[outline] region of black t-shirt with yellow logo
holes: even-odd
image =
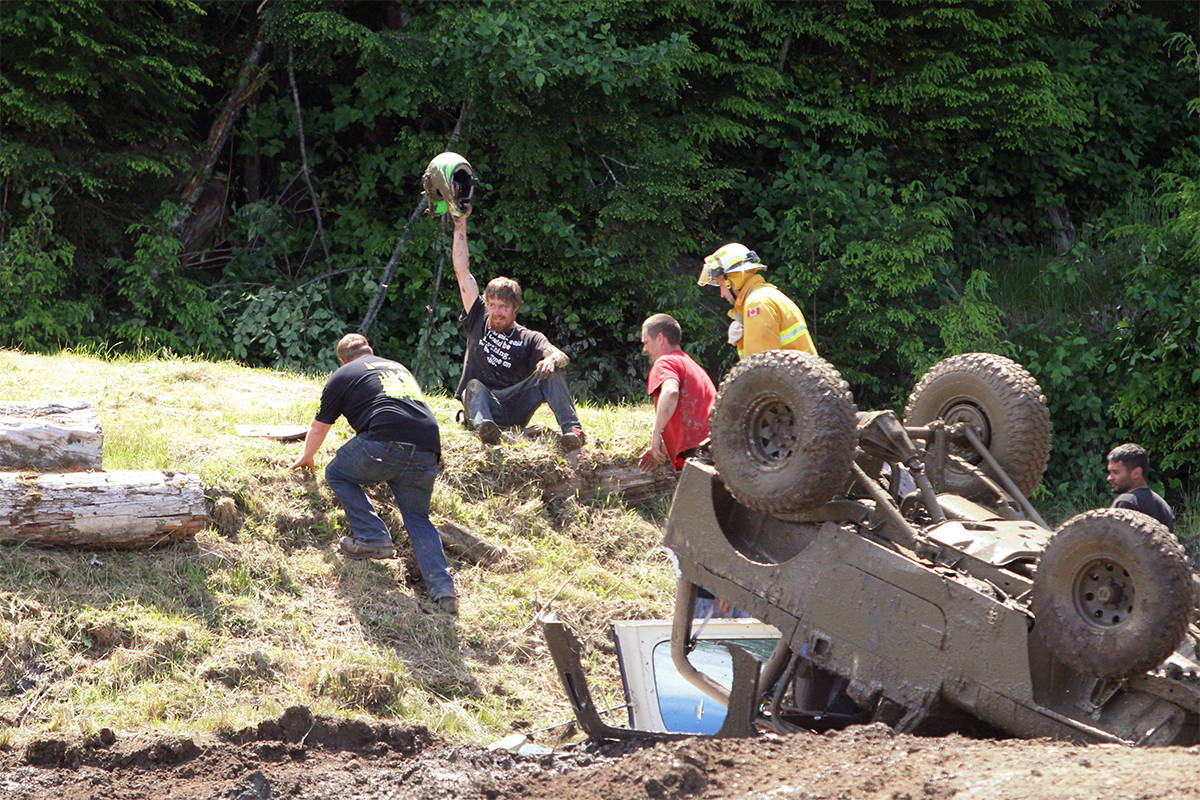
[[[373,355],[364,355],[340,367],[325,383],[316,420],[331,425],[343,414],[357,434],[368,440],[406,442],[424,450],[440,454],[440,435],[436,420],[416,380],[402,364]]]

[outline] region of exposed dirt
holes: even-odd
[[[547,800],[659,798],[877,798],[891,800],[950,798],[1107,798],[1200,798],[1200,747],[1135,749],[1112,745],[1075,746],[1045,741],[975,740],[957,736],[925,738],[896,734],[879,724],[825,734],[767,735],[754,740],[692,739],[666,743],[615,743],[529,757],[439,741],[422,728],[314,718],[306,708],[297,707],[256,727],[212,737],[118,738],[106,730],[82,743],[48,738],[0,753],[0,796],[10,800],[108,798],[263,800],[270,798],[353,800],[543,798]]]

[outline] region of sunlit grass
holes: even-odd
[[[616,502],[545,496],[544,487],[574,469],[550,434],[489,449],[454,421],[457,401],[438,393],[428,399],[442,427],[443,464],[433,500],[434,522],[451,520],[507,551],[493,567],[452,561],[462,609],[458,620],[434,612],[406,556],[390,561],[344,561],[334,549],[346,523],[323,479],[288,471],[302,445],[237,437],[236,424],[308,424],[317,408],[323,379],[184,358],[73,351],[50,357],[0,350],[0,394],[14,401],[79,397],[92,403],[104,429],[106,469],[171,469],[198,472],[210,499],[232,498],[242,522],[230,536],[208,528],[191,543],[131,552],[93,552],[0,546],[0,743],[17,742],[50,730],[84,736],[105,726],[121,731],[194,731],[253,724],[299,702],[322,714],[347,714],[417,723],[448,737],[481,741],[507,734],[515,725],[541,729],[568,721],[570,713],[536,623],[537,614],[550,603],[580,631],[600,697],[619,694],[620,682],[607,633],[611,619],[668,615],[674,574],[658,547],[667,503],[634,512]],[[633,464],[653,415],[649,404],[615,407],[580,405],[579,413],[590,444],[577,458],[580,464]],[[351,432],[339,421],[316,460],[322,467]],[[407,551],[391,501],[379,507]],[[553,416],[543,408],[531,423],[557,433]]]

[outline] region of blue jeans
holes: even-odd
[[[392,538],[385,524],[375,511],[363,487],[369,485],[386,482],[391,490],[404,522],[421,575],[432,599],[456,595],[439,534],[430,521],[429,514],[432,491],[437,470],[437,455],[404,443],[372,441],[356,436],[340,448],[325,470],[326,480],[344,508],[354,538],[363,543],[388,544]]]
[[[563,432],[567,432],[580,427],[573,401],[563,377],[556,371],[539,382],[533,375],[507,388],[492,390],[476,379],[469,380],[463,392],[462,400],[472,426],[477,429],[484,420],[491,420],[501,427],[522,426],[527,424],[539,406],[548,404]]]

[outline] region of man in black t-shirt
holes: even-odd
[[[303,453],[290,468],[315,470],[314,458],[334,422],[343,414],[357,435],[339,449],[324,471],[326,479],[345,511],[352,535],[340,538],[339,550],[348,558],[390,558],[394,553],[392,537],[364,491],[364,487],[386,481],[400,510],[419,569],[430,597],[447,613],[456,614],[459,606],[440,537],[429,518],[430,502],[441,450],[439,427],[416,381],[403,364],[375,356],[365,336],[349,333],[338,342],[337,353],[341,366],[325,383],[319,409],[306,435]]]
[[[1147,486],[1148,469],[1148,458],[1145,450],[1137,444],[1127,443],[1114,448],[1107,456],[1107,482],[1118,495],[1111,506],[1132,509],[1153,517],[1173,532],[1174,520],[1173,511],[1164,499]]]
[[[452,259],[464,309],[462,318],[467,337],[463,373],[455,396],[463,402],[468,423],[486,444],[499,444],[501,437],[499,426],[524,426],[542,403],[548,404],[562,430],[560,445],[567,450],[579,449],[585,440],[570,392],[559,370],[569,362],[568,357],[542,334],[517,324],[516,315],[522,303],[521,287],[514,279],[498,277],[489,282],[481,298],[475,278],[469,270],[469,251],[466,231],[468,213],[455,217]]]

